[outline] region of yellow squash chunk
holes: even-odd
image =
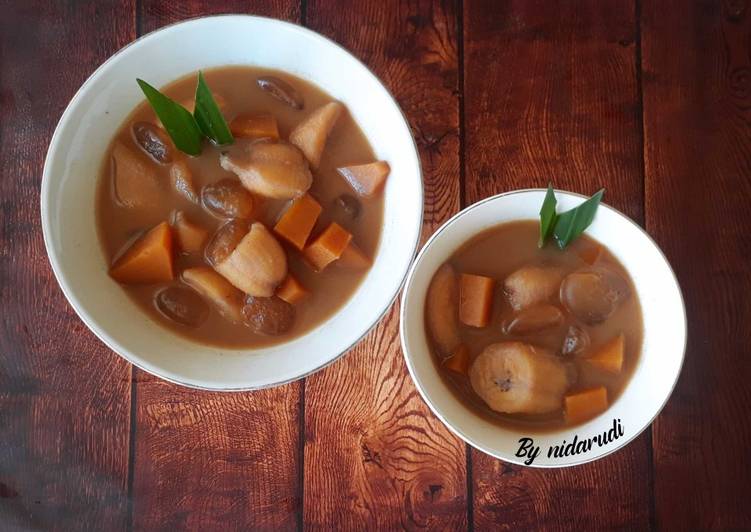
[[[242,322],[243,294],[210,267],[202,266],[184,270],[182,274],[183,281],[212,303],[223,316],[232,321],[237,322]]]
[[[293,305],[299,302],[309,295],[309,291],[293,276],[289,274],[278,288],[275,295],[288,303]]]
[[[336,266],[351,270],[365,270],[371,267],[372,262],[354,242],[350,242],[343,252],[339,259],[335,262]]]
[[[315,111],[292,131],[288,140],[302,151],[312,167],[316,168],[319,166],[324,148],[329,135],[339,117],[343,110],[343,105],[338,102],[330,102]]]
[[[607,409],[608,405],[607,390],[603,385],[598,387],[567,394],[564,399],[566,420],[570,423],[579,423],[593,418]]]
[[[488,324],[492,307],[492,303],[494,290],[494,280],[490,277],[468,274],[461,274],[460,279],[460,296],[459,317],[461,322],[472,327],[484,327]]]
[[[383,161],[378,161],[373,163],[338,168],[337,170],[360,196],[367,197],[371,196],[381,191],[385,182],[386,178],[390,172],[390,168],[387,162]]]
[[[235,117],[229,125],[231,132],[235,137],[244,138],[270,138],[275,140],[279,140],[279,134],[277,121],[275,117],[267,112],[260,114],[241,114]]]
[[[625,338],[623,332],[610,340],[590,356],[584,359],[590,364],[600,369],[613,373],[620,373],[623,367],[625,344]]]
[[[145,156],[125,146],[122,142],[116,141],[111,153],[114,194],[119,203],[127,207],[135,208],[150,207],[158,205],[161,199],[162,191],[154,163]]]
[[[445,360],[444,367],[462,375],[467,375],[470,363],[469,350],[465,345],[460,345],[451,357]]]
[[[174,216],[173,227],[175,233],[175,237],[178,248],[185,253],[197,253],[201,251],[209,235],[208,231],[199,225],[194,223],[188,219],[182,211],[177,211]]]
[[[119,282],[126,284],[150,284],[170,281],[174,277],[173,254],[173,245],[172,230],[167,222],[162,222],[139,239],[120,257],[114,263],[110,271],[110,275]]]
[[[298,249],[302,250],[322,210],[321,205],[313,198],[309,195],[305,195],[294,201],[290,207],[286,210],[277,223],[274,228],[275,232]]]
[[[340,257],[352,239],[352,235],[333,221],[309,246],[305,248],[303,255],[307,260],[317,271],[321,271],[332,262]]]

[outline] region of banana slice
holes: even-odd
[[[570,274],[564,279],[560,287],[560,299],[563,304],[576,318],[589,325],[596,325],[607,320],[621,303],[630,296],[630,288],[627,281],[620,275],[603,267],[585,271],[577,271]]]
[[[302,122],[296,126],[289,136],[290,142],[298,147],[304,154],[307,159],[310,163],[311,167],[315,169],[319,167],[323,152],[330,133],[345,107],[340,102],[330,102],[316,110]]]
[[[527,335],[536,333],[562,325],[565,319],[563,312],[555,306],[547,304],[540,305],[526,308],[517,313],[508,321],[503,324],[503,332],[508,335]]]
[[[222,168],[237,175],[245,188],[254,193],[265,197],[277,199],[290,199],[302,196],[312,185],[312,175],[302,152],[292,144],[283,141],[275,142],[259,141],[248,146],[246,153],[242,155],[223,154],[219,157]]]
[[[287,265],[286,254],[281,246],[263,224],[256,222],[251,225],[250,230],[237,245],[235,249],[223,260],[214,265],[215,270],[225,278],[234,286],[249,295],[260,297],[271,297],[277,287],[286,276],[287,272]]]
[[[452,356],[461,343],[459,332],[458,313],[458,285],[455,272],[450,264],[444,264],[435,274],[429,287],[426,300],[426,320],[430,334],[434,342],[435,346],[443,357]]]
[[[562,279],[562,274],[557,268],[533,266],[526,266],[517,270],[507,277],[504,284],[505,291],[511,305],[517,311],[537,304],[550,301],[554,294],[558,292]]]
[[[470,382],[473,389],[486,403],[492,409],[499,412],[510,413],[541,414],[561,409],[563,396],[570,384],[570,376],[565,365],[547,350],[520,342],[504,342],[489,345],[474,361],[469,371]]]

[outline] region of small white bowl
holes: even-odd
[[[603,203],[587,233],[610,249],[631,275],[641,304],[644,322],[644,339],[638,364],[624,391],[605,413],[582,425],[551,433],[525,433],[501,427],[480,417],[456,399],[436,370],[429,347],[424,326],[424,306],[427,289],[434,273],[459,247],[483,230],[514,220],[537,219],[546,190],[536,189],[510,192],[492,197],[470,206],[446,222],[429,240],[419,254],[408,275],[402,298],[400,334],[405,358],[411,375],[421,395],[439,419],[461,438],[479,450],[508,462],[539,467],[565,467],[593,461],[621,448],[647,428],[666,403],[678,378],[683,362],[686,340],[686,316],[681,292],[673,271],[657,245],[635,222]],[[595,443],[590,451],[558,458],[546,455],[551,446],[571,443],[575,436],[577,442],[609,432],[615,421],[623,428],[623,435],[602,446]],[[558,213],[575,207],[585,198],[580,195],[556,190]],[[541,452],[530,465],[527,456],[518,456],[522,438],[531,438]]]
[[[339,45],[310,30],[286,22],[258,17],[235,15],[196,19],[166,27],[148,35],[123,48],[95,71],[73,98],[53,134],[44,168],[41,196],[42,225],[47,253],[60,286],[79,316],[102,341],[133,364],[164,379],[188,386],[217,390],[244,390],[278,385],[304,376],[324,367],[357,343],[390,307],[405,277],[418,243],[422,223],[423,191],[419,159],[409,126],[390,93],[367,68]],[[135,81],[138,76],[158,87],[196,71],[226,65],[255,65],[283,70],[313,82],[345,104],[366,135],[379,159],[387,160],[392,168],[385,191],[384,223],[381,244],[372,267],[359,289],[337,314],[312,331],[288,343],[264,349],[237,351],[209,347],[183,339],[151,320],[107,274],[108,265],[97,237],[95,214],[95,189],[107,145],[130,112],[144,98]]]

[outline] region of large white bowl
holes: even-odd
[[[431,357],[424,327],[424,304],[428,286],[435,271],[466,241],[483,230],[510,221],[537,218],[546,190],[522,190],[495,196],[472,205],[449,220],[427,242],[410,270],[402,297],[400,334],[405,358],[412,377],[421,395],[436,415],[454,432],[469,444],[486,453],[509,462],[524,464],[526,457],[517,456],[521,438],[531,438],[542,451],[530,465],[540,467],[562,467],[588,462],[602,457],[624,446],[648,427],[667,401],[678,378],[683,361],[686,339],[686,318],[681,291],[671,267],[653,240],[636,224],[624,215],[603,203],[587,233],[606,245],[625,267],[632,277],[641,306],[644,320],[644,335],[641,354],[633,375],[620,397],[601,415],[582,425],[551,433],[529,434],[501,427],[477,415],[456,399],[438,373]],[[603,446],[594,445],[588,452],[560,458],[546,456],[551,445],[570,444],[576,435],[577,442],[608,432],[616,420],[623,429],[623,435]],[[570,209],[583,201],[583,195],[557,191],[558,213]]]
[[[140,368],[168,380],[193,387],[221,390],[246,390],[285,383],[322,368],[357,343],[389,308],[401,285],[416,250],[421,227],[423,192],[419,159],[408,124],[388,91],[364,65],[335,43],[307,29],[280,21],[258,17],[233,15],[196,19],[163,28],[130,44],[105,62],[83,85],[65,111],[52,138],[44,168],[41,196],[42,222],[47,253],[62,290],[82,320],[109,347]],[[313,82],[346,105],[367,136],[378,158],[388,161],[392,169],[385,191],[385,207],[382,243],[364,282],[343,309],[312,332],[285,344],[257,350],[236,351],[203,346],[178,337],[148,318],[107,275],[107,261],[98,241],[95,219],[95,191],[99,170],[107,145],[122,122],[143,97],[135,81],[138,76],[158,87],[200,69],[225,65],[254,65],[281,69]]]

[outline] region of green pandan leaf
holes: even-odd
[[[163,94],[143,80],[137,79],[138,84],[177,148],[187,154],[195,156],[201,154],[202,144],[202,133],[192,114],[182,106]]]
[[[199,71],[198,80],[195,97],[195,107],[194,114],[195,120],[203,134],[215,143],[219,145],[226,145],[234,142],[233,136],[203,76],[202,72]]]
[[[538,247],[542,248],[552,233],[554,227],[557,219],[556,209],[557,201],[554,194],[554,189],[550,183],[540,211],[540,237],[538,243]]]
[[[563,249],[582,234],[592,222],[604,193],[604,189],[602,189],[578,206],[557,216],[557,220],[553,230],[553,236],[559,248]]]

